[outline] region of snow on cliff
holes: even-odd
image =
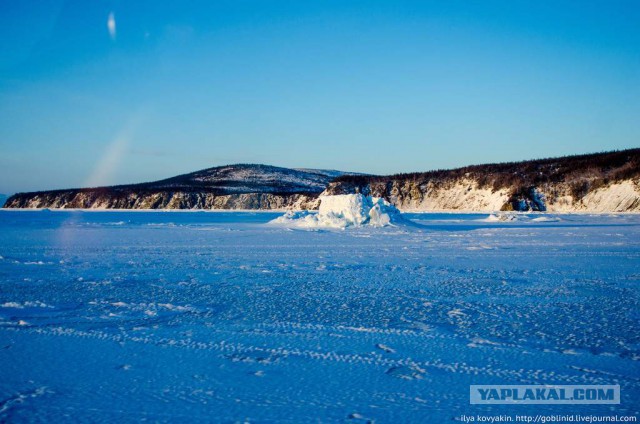
[[[308,169],[292,169],[265,165],[239,164],[212,168],[159,182],[165,183],[190,186],[194,185],[198,186],[202,185],[222,190],[227,193],[250,193],[254,192],[267,193],[300,193],[304,192],[319,193],[323,191],[329,182],[338,176],[346,174],[344,172],[332,170]]]
[[[383,199],[366,196],[359,194],[348,194],[344,195],[321,196],[318,214],[305,211],[295,212],[291,211],[271,222],[277,224],[282,224],[299,227],[313,228],[320,227],[345,228],[351,226],[358,227],[362,226],[383,227],[401,221],[400,212],[392,205]]]
[[[640,182],[629,180],[609,184],[591,191],[578,201],[568,195],[558,198],[555,203],[548,206],[548,211],[557,212],[595,212],[599,213],[606,212],[640,212]]]

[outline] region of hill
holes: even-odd
[[[332,170],[292,169],[265,165],[237,164],[206,169],[154,182],[104,187],[57,190],[15,194],[9,198],[5,207],[12,208],[67,208],[118,209],[262,209],[313,208],[318,196],[335,177],[343,175],[343,172]]]

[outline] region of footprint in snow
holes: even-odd
[[[362,415],[358,413],[352,413],[348,415],[347,419],[354,422],[360,423],[373,424],[374,420],[367,418]]]
[[[426,370],[414,364],[415,365],[408,365],[394,366],[390,368],[386,371],[386,374],[391,376],[397,378],[408,380],[422,380],[426,374]]]
[[[375,345],[376,348],[388,353],[396,353],[396,351],[392,348],[386,345],[380,343]]]
[[[249,352],[230,354],[224,356],[234,362],[256,363],[267,364],[276,362],[281,359],[281,355],[273,354],[266,352],[253,352]]]

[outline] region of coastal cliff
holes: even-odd
[[[521,162],[471,166],[452,170],[443,170],[421,173],[401,174],[383,177],[373,176],[343,175],[331,182],[323,194],[328,195],[337,194],[360,193],[384,198],[403,211],[450,211],[473,212],[508,211],[595,212],[640,212],[640,148],[623,151]]]
[[[640,212],[640,148],[621,151],[519,162],[469,166],[457,169],[381,176],[347,173],[336,171],[282,168],[264,165],[234,165],[212,168],[151,183],[105,187],[47,191],[15,194],[6,201],[4,208],[161,209],[214,209],[291,210],[318,209],[321,195],[361,193],[383,198],[403,211],[483,212],[507,211],[592,212]]]

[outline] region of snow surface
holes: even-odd
[[[392,205],[383,199],[356,194],[320,196],[320,204],[318,214],[305,211],[291,211],[271,222],[275,224],[280,224],[297,227],[316,228],[322,227],[343,228],[352,226],[359,227],[365,225],[373,227],[382,227],[402,222],[400,212]]]
[[[297,192],[301,191],[322,192],[330,180],[345,173],[333,171],[282,168],[264,165],[228,165],[230,166],[219,167],[193,173],[193,181],[208,183],[229,193],[242,193],[261,192],[265,193],[280,192]]]
[[[308,173],[317,174],[329,177],[333,179],[346,174],[351,175],[362,175],[356,173],[346,172],[335,170],[316,169],[308,168],[294,168],[294,170]]]
[[[0,224],[0,422],[367,422],[456,422],[461,415],[588,414],[639,414],[640,390],[640,215],[575,215],[517,214],[514,221],[486,222],[487,214],[402,214],[413,225],[348,227],[343,231],[298,231],[292,227],[267,225],[277,213],[1,211]],[[469,384],[620,384],[622,397],[621,405],[469,405]]]

